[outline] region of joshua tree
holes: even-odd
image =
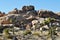
[[[10,20],[10,21],[13,25],[13,35],[15,35],[14,31],[14,27],[16,22],[16,18],[12,19],[11,17]]]
[[[48,25],[49,29],[52,27],[52,21],[56,20],[53,18],[49,18],[51,17],[47,18],[47,20],[45,20],[42,24],[41,22],[40,27],[43,27],[44,25]]]
[[[52,26],[54,27],[50,27],[49,31],[48,36],[47,38],[51,37],[53,39],[51,40],[55,40],[55,36],[54,38],[55,34],[57,37],[57,33],[55,32],[56,30],[56,26]]]
[[[16,18],[12,19],[11,17],[10,22],[12,22],[13,26],[13,40],[18,40],[15,35],[14,30],[15,25],[17,21],[16,22]]]
[[[47,27],[51,27],[50,26],[49,24],[51,23],[51,18],[46,18],[48,19],[44,21],[44,24],[49,26]]]

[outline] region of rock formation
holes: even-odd
[[[43,10],[39,11],[38,10],[38,15],[41,17],[45,18],[49,17],[59,19],[60,19],[59,17],[60,17],[59,15],[58,17],[58,15],[51,11]]]
[[[28,23],[29,24],[31,25],[33,20],[38,20],[40,18],[48,18],[49,17],[54,18],[60,20],[60,15],[58,15],[51,11],[43,10],[39,11],[41,10],[36,11],[38,10],[35,10],[35,7],[31,5],[29,6],[24,6],[23,5],[22,10],[20,10],[16,8],[12,11],[8,12],[8,14],[6,14],[3,12],[4,13],[0,12],[0,22],[1,20],[0,24],[4,23],[5,24],[10,22],[6,20],[8,20],[12,19],[13,21],[11,24],[14,22],[16,24],[14,25],[22,26],[20,24],[24,23],[23,24],[25,27]]]

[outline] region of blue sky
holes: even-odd
[[[54,12],[59,12],[60,10],[60,0],[0,0],[0,11],[5,12],[7,13],[15,8],[21,9],[23,7],[21,6],[28,5],[34,5],[35,6],[35,10],[38,10],[42,9],[46,10],[50,10]]]

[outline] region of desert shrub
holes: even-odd
[[[40,36],[40,33],[38,32],[34,32],[33,35]]]
[[[8,29],[4,29],[3,32],[4,34],[8,34],[9,32],[9,30]]]
[[[4,29],[3,31],[4,37],[8,38],[12,38],[12,37],[9,33],[9,29]]]
[[[26,30],[26,32],[25,30],[23,34],[25,35],[33,33],[30,31],[32,30]]]

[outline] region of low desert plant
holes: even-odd
[[[23,34],[25,35],[30,34],[32,34],[31,30],[26,30],[26,32],[25,30]]]
[[[40,36],[40,33],[38,32],[34,32],[33,35],[38,36]]]

